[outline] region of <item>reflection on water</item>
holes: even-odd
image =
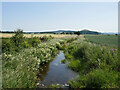
[[[66,64],[62,64],[61,61],[61,60],[65,59],[64,53],[62,52],[60,52],[53,61],[49,62],[45,65],[43,65],[43,69],[39,70],[38,77],[38,81],[39,79],[40,84],[48,85],[55,84],[64,84],[68,82],[66,81],[73,79],[76,75],[77,77],[77,73],[74,72],[68,68],[67,68]]]

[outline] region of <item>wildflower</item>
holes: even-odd
[[[39,83],[36,84],[39,85]]]

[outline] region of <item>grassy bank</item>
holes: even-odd
[[[65,53],[66,59],[69,63],[68,62],[68,67],[75,71],[79,73],[79,78],[78,78],[75,80],[69,82],[70,86],[70,87],[75,88],[119,88],[120,86],[120,80],[119,76],[120,72],[120,64],[118,58],[118,49],[111,48],[111,46],[105,46],[89,42],[85,40],[78,39],[69,45],[67,49],[66,47]]]
[[[2,72],[3,76],[3,88],[19,88],[19,87],[23,88],[30,87],[28,88],[33,87],[37,86],[36,85],[36,73],[38,69],[40,64],[44,64],[50,60],[55,56],[57,52],[57,48],[56,47],[58,43],[59,45],[59,42],[54,43],[50,44],[52,43],[43,43],[41,44],[37,47],[36,48],[32,47],[28,49],[24,49],[19,52],[20,53],[15,53],[11,54],[3,53],[2,58],[2,64],[3,68]]]

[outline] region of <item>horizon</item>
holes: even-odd
[[[118,32],[118,7],[117,2],[36,2],[38,3],[34,2],[6,2],[2,3],[2,14],[3,18],[2,23],[2,31],[6,31],[6,30],[10,31],[11,30],[13,31],[17,29],[18,28],[22,29],[25,32],[43,32],[47,31],[66,30],[72,30],[77,31],[81,30],[86,29],[93,31],[102,32]]]
[[[50,30],[38,31],[24,31],[23,29],[23,32],[47,32],[58,31],[62,30],[63,31],[80,31],[84,30],[93,31],[101,33],[119,33],[117,32],[103,32],[92,30],[88,29],[76,30],[64,29],[59,29],[57,30]],[[1,30],[4,32],[13,32],[17,30],[18,29],[14,30]],[[22,29],[21,28],[21,30],[22,30]]]

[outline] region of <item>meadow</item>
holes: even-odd
[[[94,43],[108,46],[108,47],[112,46],[110,47],[118,47],[118,35],[85,35],[86,40],[87,40]]]
[[[54,34],[24,34],[23,33],[24,37],[30,38],[33,37],[37,37],[50,36],[51,35],[53,37],[57,37],[55,38],[59,37],[63,37],[70,36],[72,35],[67,35],[63,34],[65,35],[57,34],[58,35]],[[0,37],[5,38],[9,38],[15,35],[15,34],[10,33],[12,34],[8,33],[2,33],[4,34],[0,34]]]
[[[106,36],[98,35],[94,36],[86,35],[85,36],[81,35],[77,36],[78,35],[58,36],[55,37],[51,35],[52,36],[34,37],[28,38],[23,35],[22,31],[17,31],[12,37],[6,38],[2,38],[2,87],[5,88],[36,88],[37,86],[37,79],[36,74],[37,76],[37,71],[43,67],[40,66],[43,66],[48,62],[53,59],[60,50],[64,51],[66,59],[61,62],[64,63],[68,62],[67,67],[76,72],[79,74],[79,77],[74,80],[68,81],[69,87],[70,88],[120,88],[120,76],[119,78],[120,72],[120,63],[118,59],[118,48],[113,48],[117,45],[116,41],[117,41],[116,36]],[[56,88],[58,87],[54,85],[52,85]]]

